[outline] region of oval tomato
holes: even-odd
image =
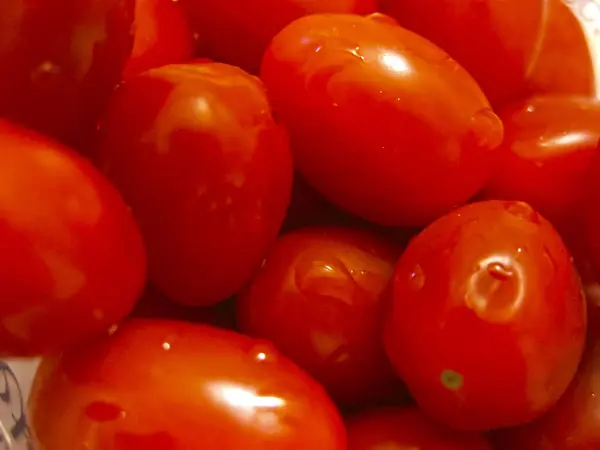
[[[102,126],[103,139],[98,162],[115,183],[131,206],[147,245],[151,281],[172,300],[191,305],[209,305],[226,299],[239,290],[259,267],[266,249],[275,240],[284,217],[291,191],[292,165],[288,141],[284,131],[273,119],[263,86],[259,80],[234,67],[216,63],[189,65],[172,65],[152,70],[131,78],[116,92]]]
[[[558,234],[549,223],[525,203],[490,201],[467,205],[435,221],[413,240],[401,257],[395,272],[392,311],[385,325],[384,344],[394,366],[423,410],[431,416],[456,428],[484,430],[518,425],[534,419],[552,407],[564,392],[575,374],[584,346],[586,323],[586,311],[580,283],[569,254]]]
[[[262,269],[246,291],[238,297],[237,310],[238,324],[243,332],[270,340],[285,354],[314,376],[339,403],[355,405],[380,400],[397,390],[400,384],[394,375],[380,341],[381,320],[389,299],[388,285],[400,250],[395,244],[367,231],[347,229],[339,227],[323,227],[298,230],[281,237],[271,250]]]
[[[502,125],[473,79],[445,53],[424,39],[391,23],[383,16],[329,15],[312,15],[295,21],[275,37],[263,60],[262,75],[276,110],[291,134],[297,168],[316,189],[337,205],[368,220],[385,225],[421,225],[448,211],[455,205],[466,201],[482,187],[487,175],[492,151],[502,140]]]
[[[131,31],[134,18],[134,0],[20,0],[0,2],[0,116],[18,122],[75,145],[87,142],[88,134],[93,133],[111,92],[119,81],[132,49],[133,42]]]
[[[403,408],[384,408],[367,411],[359,414],[347,420],[348,440],[348,450],[420,449],[425,450],[492,450],[489,444],[481,434],[452,430],[431,420],[416,407],[405,407]]]
[[[306,15],[318,13],[349,13],[366,14],[376,11],[376,0],[179,0],[186,12],[191,23],[198,36],[198,46],[200,52],[216,60],[238,66],[253,73],[258,73],[263,54],[272,38],[287,25],[296,19]]]
[[[61,356],[44,360],[37,374],[29,401],[32,431],[41,448],[48,450],[73,450],[85,447],[107,450],[191,450],[204,449],[237,450],[245,448],[256,450],[346,450],[346,435],[339,413],[319,385],[275,350],[271,344],[217,328],[172,321],[133,320],[120,327],[113,335],[84,344],[64,352]],[[47,414],[51,410],[61,414]]]
[[[88,162],[56,143],[4,121],[0,121],[0,267],[0,355],[24,356],[52,352],[85,337],[104,331],[121,319],[132,309],[142,291],[145,280],[145,255],[141,238],[129,210],[117,192]]]

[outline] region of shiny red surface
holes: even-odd
[[[424,39],[391,23],[390,19],[381,16],[323,15],[308,16],[291,24],[275,37],[264,58],[261,74],[276,110],[291,134],[296,166],[309,183],[335,204],[366,219],[385,225],[422,225],[470,198],[485,182],[493,149],[502,140],[502,125],[473,79],[445,53]]]
[[[395,274],[392,312],[385,325],[384,344],[395,368],[422,409],[436,419],[460,429],[484,430],[519,425],[536,418],[553,406],[566,389],[575,374],[584,346],[586,323],[585,305],[580,284],[569,254],[557,232],[527,204],[518,202],[487,201],[465,206],[437,220],[412,240],[399,262]]]
[[[114,86],[120,81],[123,69],[130,55],[133,43],[131,31],[134,18],[134,0],[11,0],[0,2],[0,116],[23,124],[73,144],[85,143],[93,131]]]
[[[461,432],[447,428],[431,420],[415,406],[400,408],[386,408],[371,410],[361,413],[347,420],[348,438],[348,450],[396,450],[412,449],[419,450],[492,450],[489,444],[481,434],[466,432]]]
[[[268,255],[264,266],[245,292],[238,296],[237,309],[238,324],[243,332],[270,340],[285,354],[314,376],[339,403],[355,405],[379,401],[399,390],[400,383],[393,373],[380,341],[381,322],[389,304],[389,284],[400,250],[395,243],[370,232],[339,227],[311,227],[289,233],[281,237]]]
[[[104,331],[128,314],[141,293],[145,280],[145,255],[140,235],[128,209],[115,189],[85,160],[60,145],[4,121],[0,121],[0,304],[0,355],[23,356],[51,352],[94,334]]]
[[[78,450],[85,447],[106,450],[187,450],[208,449],[231,450],[346,450],[345,430],[339,414],[320,386],[266,342],[212,327],[169,321],[134,320],[124,324],[113,335],[65,352],[59,357],[44,360],[35,380],[29,404],[32,431],[44,450]],[[47,414],[58,410],[61,414]]]
[[[186,13],[194,29],[198,35],[198,47],[201,54],[219,61],[239,66],[253,73],[258,73],[263,54],[272,38],[292,21],[309,14],[324,13],[349,13],[366,14],[376,11],[376,0],[179,0]]]
[[[148,247],[150,280],[171,299],[189,305],[209,305],[226,299],[239,290],[259,267],[266,249],[275,239],[283,220],[290,196],[292,176],[291,156],[285,131],[273,120],[263,86],[259,80],[234,67],[216,63],[190,65],[170,65],[133,77],[116,92],[102,127],[103,141],[98,163],[115,183],[131,206]]]

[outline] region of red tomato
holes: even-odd
[[[44,360],[37,374],[29,401],[31,426],[40,447],[46,450],[77,450],[85,447],[106,450],[189,450],[208,449],[231,450],[346,450],[345,430],[339,414],[321,387],[296,366],[277,352],[271,344],[217,328],[172,321],[135,320],[125,324],[112,335],[67,351],[59,357]]]
[[[109,95],[120,80],[123,69],[130,55],[133,43],[131,32],[134,14],[134,0],[2,0],[0,4],[0,116],[11,119],[73,144],[80,144],[93,132]]]
[[[90,335],[104,331],[128,314],[141,293],[145,280],[145,255],[141,238],[129,211],[117,192],[88,162],[59,145],[8,123],[0,120],[0,307],[0,355],[24,356],[51,352]]]
[[[446,51],[470,72],[480,85],[492,103],[511,98],[520,90],[531,65],[535,61],[546,26],[548,0],[477,0],[379,0],[381,11],[397,19],[400,24],[432,41]]]
[[[189,18],[194,29],[198,34],[200,51],[215,60],[239,66],[253,73],[258,73],[263,54],[272,38],[287,25],[296,19],[309,14],[322,13],[349,13],[366,14],[376,11],[376,0],[179,0]]]
[[[378,15],[366,17],[339,14],[309,16],[295,21],[275,37],[264,58],[262,76],[272,98],[274,107],[290,131],[298,169],[315,188],[337,205],[368,220],[385,225],[422,225],[470,198],[484,184],[488,171],[492,151],[502,140],[502,126],[472,78],[445,53],[424,39],[389,22],[388,18]]]
[[[456,431],[434,422],[426,416],[416,407],[406,407],[404,408],[385,408],[372,410],[357,415],[347,420],[348,440],[348,450],[392,450],[396,449],[433,450],[492,450],[489,444],[481,434]]]
[[[149,69],[172,63],[178,63],[187,61],[193,58],[194,42],[192,32],[182,10],[177,2],[170,0],[136,0],[135,17],[134,43],[131,57],[123,73],[126,78]]]
[[[597,144],[600,139],[600,101],[564,96],[539,96],[533,97],[505,108],[499,114],[504,123],[505,138],[500,150],[489,182],[485,189],[484,198],[526,201],[533,207],[562,230],[571,226],[586,188],[587,176],[596,153]]]
[[[301,229],[281,237],[270,253],[263,268],[246,291],[238,297],[237,313],[239,328],[244,332],[270,340],[285,354],[314,376],[330,393],[334,399],[344,404],[361,404],[383,398],[396,390],[399,384],[388,361],[380,341],[381,320],[389,298],[388,284],[400,251],[395,244],[368,232],[337,227]]]
[[[216,63],[189,65],[171,65],[149,71],[131,78],[116,92],[102,127],[104,137],[99,157],[100,164],[115,183],[131,206],[148,247],[150,280],[171,299],[189,305],[209,305],[226,299],[239,290],[259,267],[266,249],[275,240],[284,217],[291,191],[292,165],[287,137],[284,131],[273,119],[263,86],[258,79],[235,67]]]
[[[395,274],[392,311],[385,325],[384,344],[398,374],[403,378],[418,404],[431,416],[456,428],[484,430],[521,424],[536,418],[553,406],[566,389],[575,374],[584,346],[586,323],[585,305],[579,280],[568,252],[558,234],[549,223],[524,202],[488,201],[465,206],[437,220],[412,241],[398,263]]]

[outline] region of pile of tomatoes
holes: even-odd
[[[40,450],[491,450],[600,450],[600,110],[587,42],[571,5],[554,0],[0,0],[0,357],[42,357],[29,401],[30,430]]]

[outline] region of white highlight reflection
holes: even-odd
[[[402,56],[396,53],[390,52],[383,52],[380,57],[380,61],[385,67],[394,72],[402,74],[407,74],[411,72],[411,68],[406,59]]]

